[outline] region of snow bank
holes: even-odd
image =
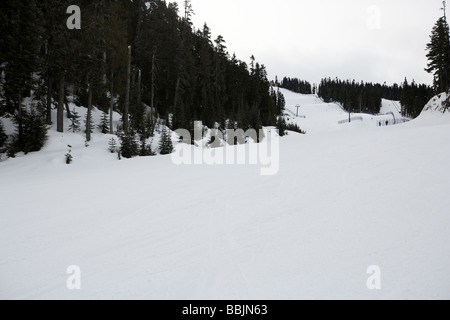
[[[423,110],[423,112],[435,112],[446,113],[450,112],[450,110],[444,106],[445,101],[449,98],[449,94],[447,93],[442,93],[432,98],[425,106]]]
[[[5,132],[8,136],[12,135],[16,133],[15,127],[11,119],[9,118],[0,118],[0,120],[3,124],[3,129],[4,127]]]
[[[430,100],[425,106],[421,114],[416,119],[412,121],[412,125],[423,126],[429,126],[450,124],[450,109],[445,110],[444,102],[449,98],[449,94],[445,93],[441,93]]]

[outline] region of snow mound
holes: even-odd
[[[414,124],[419,125],[426,126],[441,125],[450,124],[450,110],[445,107],[445,103],[449,97],[449,93],[441,93],[430,100],[425,106],[421,114],[413,122]]]
[[[442,93],[432,98],[425,106],[422,113],[425,112],[434,112],[436,111],[442,113],[448,113],[450,110],[445,104],[449,97],[449,93]]]

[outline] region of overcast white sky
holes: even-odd
[[[413,78],[418,82],[432,84],[432,77],[423,70],[426,66],[425,49],[433,26],[441,14],[442,0],[267,0],[191,0],[195,15],[193,19],[195,28],[202,28],[205,21],[210,26],[214,40],[220,34],[225,38],[230,55],[235,52],[239,59],[248,62],[251,55],[255,55],[258,62],[266,65],[270,78],[287,76],[300,78],[315,83],[328,76],[372,82],[401,83],[406,75],[410,82]],[[184,12],[184,0],[178,0],[180,12]]]

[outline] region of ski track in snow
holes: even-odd
[[[301,103],[300,113],[307,118],[288,117],[307,131],[307,135],[290,134],[280,140],[280,171],[276,176],[263,177],[256,166],[174,166],[168,156],[117,161],[107,150],[108,135],[95,134],[89,148],[85,148],[82,135],[50,131],[50,138],[42,152],[0,162],[0,188],[2,212],[0,216],[0,299],[284,299],[450,299],[450,232],[449,198],[450,176],[450,114],[426,113],[408,124],[377,128],[378,119],[392,117],[363,115],[363,121],[337,125],[349,115],[335,104],[325,104],[313,95],[300,95],[283,90],[289,110],[296,112],[295,106]],[[71,265],[80,265],[82,290],[72,292],[66,288],[66,268]],[[379,265],[382,271],[382,291],[369,291],[366,286],[369,265]],[[68,143],[73,146],[74,163],[69,167],[63,162]],[[389,111],[396,106],[385,101],[383,106]]]

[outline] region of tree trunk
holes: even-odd
[[[154,107],[154,98],[155,80],[155,51],[154,49],[152,60],[152,65],[151,82],[151,114],[153,117]]]
[[[91,141],[91,124],[92,104],[92,86],[89,82],[88,97],[88,108],[86,120],[86,141]]]
[[[106,88],[107,82],[107,74],[105,69],[105,72],[103,76],[103,83]],[[103,53],[103,59],[105,66],[107,62],[107,54],[105,50]]]
[[[127,77],[126,90],[125,103],[125,107],[123,117],[123,128],[125,133],[128,133],[129,129],[129,118],[130,98],[130,88],[131,68],[131,46],[129,46],[128,49],[128,56]]]
[[[22,106],[22,95],[20,91],[19,90],[18,99],[18,114],[17,112],[18,127],[19,141],[21,141],[23,136],[23,125]]]
[[[175,91],[174,104],[174,111],[176,108],[178,103],[178,99],[180,86],[181,79],[180,75],[178,75],[176,85]]]
[[[138,96],[137,98],[138,110],[141,110],[142,108],[141,90],[141,70],[139,70],[138,73]]]
[[[114,130],[113,129],[113,119],[114,109],[113,111],[114,105],[114,93],[113,95],[114,89],[114,71],[112,68],[111,73],[111,80],[110,99],[110,134],[113,134]]]
[[[64,123],[63,125],[64,119],[64,95],[65,91],[64,88],[65,84],[65,80],[64,73],[61,73],[60,77],[59,86],[59,98],[57,110],[57,132],[61,132],[60,133],[64,132]]]
[[[234,121],[236,119],[235,108],[235,100],[234,98],[232,104],[232,108],[233,112],[232,110],[233,114],[232,112],[233,116]]]
[[[46,123],[49,125],[53,124],[52,123],[52,114],[51,116],[52,108],[52,99],[53,85],[53,81],[50,77],[48,80],[47,105],[46,114]]]
[[[68,119],[72,118],[72,115],[67,101],[65,101],[65,105],[67,114],[67,118],[70,118]]]

